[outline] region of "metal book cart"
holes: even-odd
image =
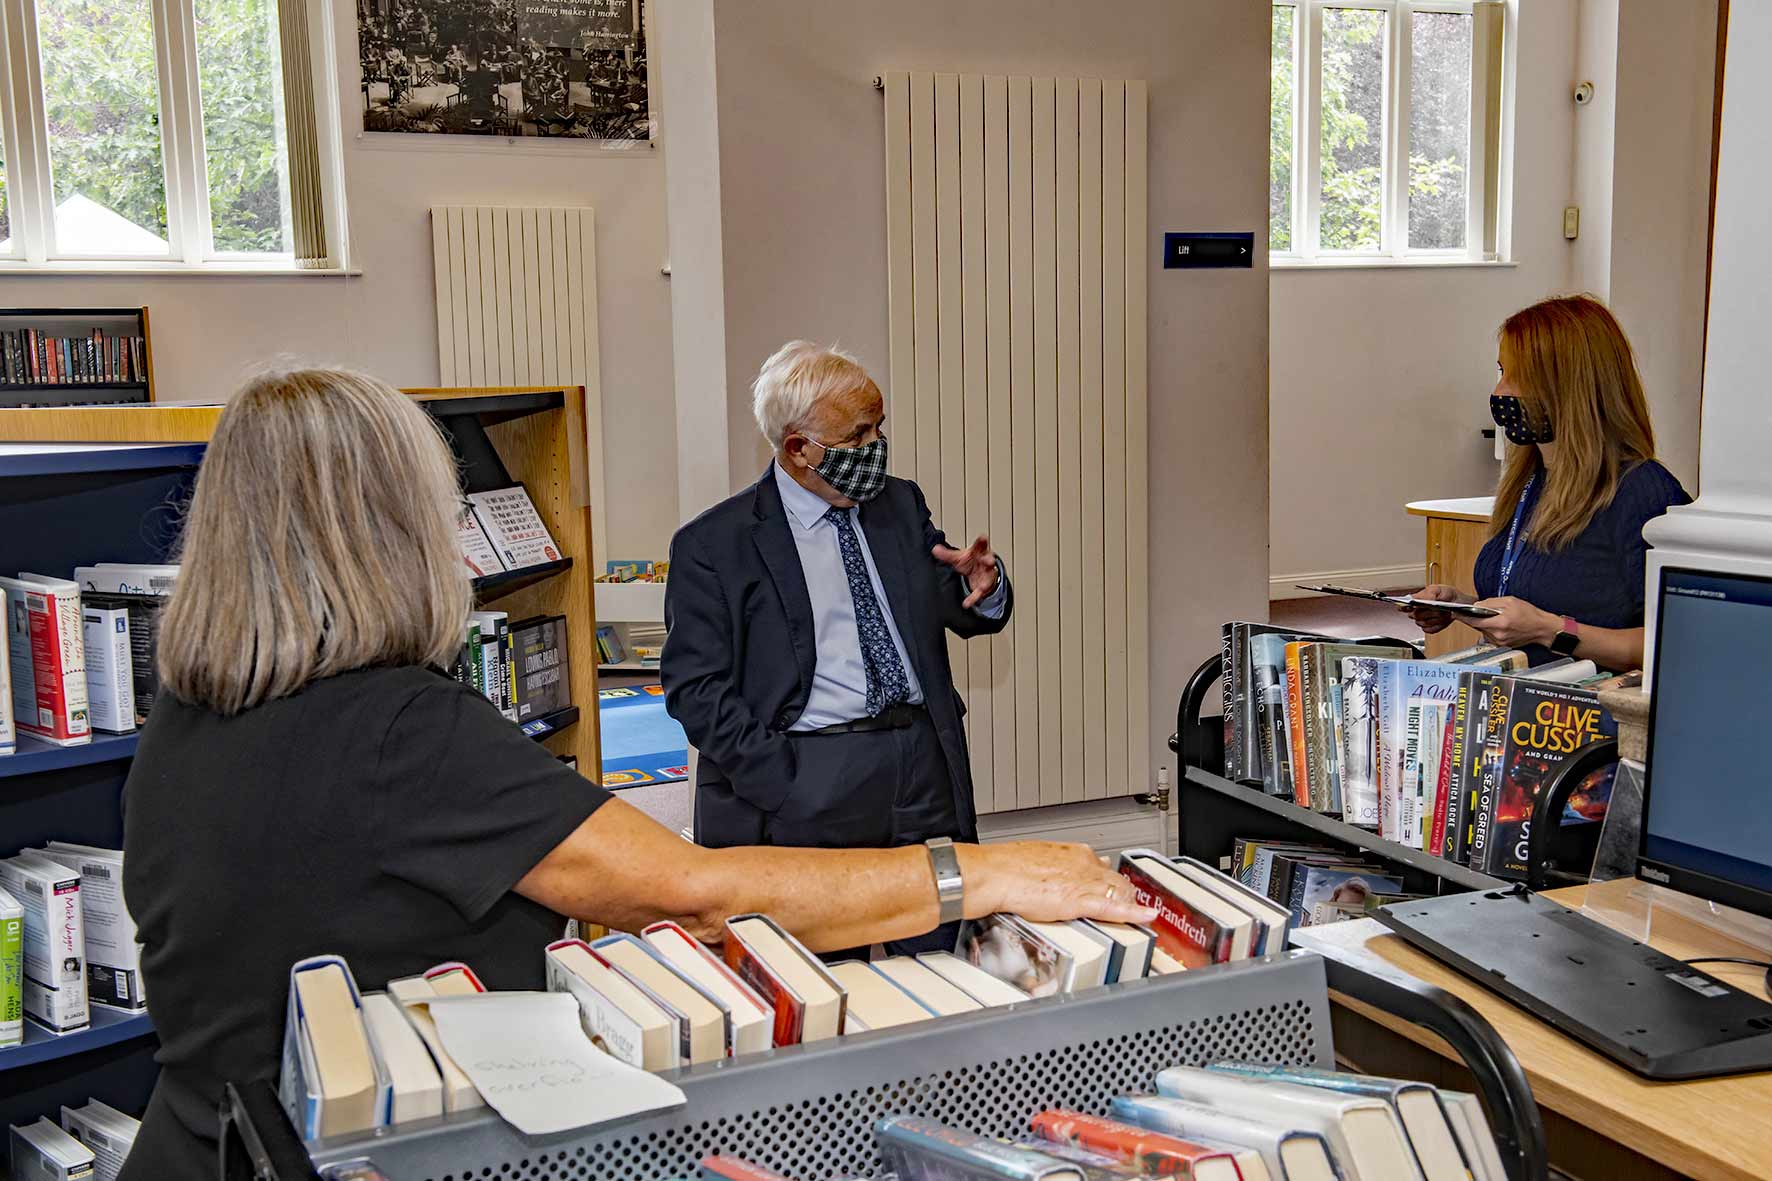
[[[367,1159],[394,1181],[655,1181],[694,1176],[696,1161],[714,1151],[737,1155],[802,1181],[877,1175],[872,1124],[888,1114],[917,1114],[997,1137],[1024,1134],[1033,1113],[1054,1105],[1102,1113],[1115,1095],[1149,1090],[1157,1070],[1234,1058],[1277,1064],[1334,1066],[1325,960],[1312,952],[1294,952],[1086,992],[735,1059],[672,1074],[689,1098],[686,1107],[551,1137],[526,1138],[487,1110],[306,1145],[305,1153],[263,1084],[234,1092],[223,1117],[265,1181],[305,1181],[326,1166]],[[1430,998],[1372,980],[1374,1001],[1430,1027],[1457,1048],[1475,1073],[1512,1181],[1539,1181],[1546,1176],[1543,1127],[1519,1066],[1487,1025],[1441,1008]],[[1361,989],[1359,978],[1337,978],[1337,990]]]

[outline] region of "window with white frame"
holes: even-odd
[[[278,0],[0,0],[0,237],[0,271],[38,266],[214,267],[297,265]],[[306,7],[298,13],[305,34]]]
[[[1502,5],[1494,0],[1275,0],[1272,11],[1270,135],[1270,253],[1276,263],[1486,260],[1496,258],[1500,125]]]

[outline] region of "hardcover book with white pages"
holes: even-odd
[[[385,993],[365,993],[362,998],[362,1014],[371,1049],[387,1074],[391,1090],[390,1125],[442,1115],[444,1110],[442,1078],[424,1042],[401,1012],[399,1003]]]
[[[748,913],[726,919],[727,936],[723,949],[726,962],[774,1011],[773,1039],[776,1047],[833,1038],[842,1033],[847,996],[828,969],[782,926],[764,914]]]
[[[1150,972],[1151,955],[1156,945],[1153,933],[1147,928],[1136,925],[1096,920],[1078,920],[1111,942],[1106,983],[1145,978]]]
[[[1384,1100],[1396,1111],[1411,1148],[1428,1181],[1468,1181],[1467,1163],[1450,1119],[1435,1088],[1425,1083],[1302,1067],[1281,1067],[1239,1062],[1219,1062],[1208,1068],[1258,1080],[1277,1081]]]
[[[1507,1181],[1507,1175],[1492,1131],[1479,1098],[1471,1093],[1442,1089],[1439,1096],[1451,1117],[1455,1133],[1470,1165],[1474,1181]]]
[[[346,962],[338,956],[322,955],[299,960],[291,967],[279,1096],[299,1134],[305,1139],[364,1132],[389,1123],[393,1094],[386,1070],[372,1050],[362,1012],[361,998]]]
[[[387,993],[400,1007],[400,1011],[424,1043],[439,1071],[443,1086],[444,1111],[453,1112],[484,1106],[484,1101],[471,1081],[444,1049],[428,1009],[428,1003],[439,994],[422,975],[388,981]]]
[[[503,572],[507,569],[473,510],[466,510],[458,519],[458,540],[464,561],[470,572],[470,576],[476,578]]]
[[[847,1001],[844,1033],[856,1033],[917,1023],[935,1016],[933,1012],[869,963],[861,960],[849,960],[830,965],[830,972],[847,994]]]
[[[1077,976],[1076,953],[1068,940],[1060,942],[1049,929],[1042,931],[1015,915],[998,913],[962,924],[956,954],[972,965],[1036,998],[1072,991]],[[1090,978],[1105,967],[1105,955],[1099,946],[1089,941],[1087,949],[1097,957]]]
[[[647,996],[641,989],[603,961],[580,939],[563,939],[547,945],[545,971],[548,990],[570,994],[578,1001],[582,1028],[595,1045],[623,1062],[652,1071],[670,1070],[685,1064],[679,1048],[685,1036],[678,1016]]]
[[[1259,1175],[1277,1181],[1352,1181],[1339,1175],[1329,1143],[1319,1131],[1295,1126],[1294,1122],[1259,1109],[1244,1113],[1157,1095],[1116,1096],[1109,1109],[1113,1118],[1192,1141],[1219,1144],[1243,1150],[1237,1160],[1245,1181]]]
[[[981,1002],[919,960],[909,956],[897,956],[873,962],[872,967],[909,993],[923,1005],[940,1016],[981,1010],[984,1006]]]
[[[688,1022],[689,1042],[685,1056],[689,1065],[716,1061],[726,1056],[730,1040],[730,1014],[711,995],[668,963],[642,939],[628,933],[616,933],[592,942],[591,951],[655,1000],[685,1017]]]
[[[1019,1003],[1032,999],[1027,992],[994,976],[952,953],[936,952],[917,955],[917,961],[959,988],[985,1007],[994,1007]]]
[[[664,920],[646,927],[640,935],[675,970],[686,977],[728,1012],[730,1020],[730,1042],[727,1052],[734,1055],[770,1049],[772,1045],[773,1012],[754,991],[736,973],[678,924]]]
[[[1422,1181],[1422,1173],[1395,1110],[1383,1100],[1281,1082],[1253,1079],[1203,1068],[1175,1066],[1156,1074],[1157,1093],[1248,1116],[1261,1112],[1262,1118],[1290,1120],[1295,1127],[1322,1133],[1348,1181]]]

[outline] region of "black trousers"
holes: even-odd
[[[918,710],[912,725],[900,729],[829,735],[791,736],[797,758],[796,789],[779,811],[765,821],[765,840],[772,845],[833,848],[883,848],[919,844],[937,835],[966,840],[960,829],[952,781],[934,725],[926,713]],[[950,924],[914,938],[891,942],[886,950],[895,955],[954,949],[958,925]],[[868,958],[868,947],[823,954],[825,961]]]

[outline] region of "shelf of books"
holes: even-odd
[[[1197,858],[1233,857],[1245,880],[1290,904],[1304,925],[1359,913],[1368,894],[1386,902],[1404,896],[1493,888],[1527,877],[1527,836],[1538,792],[1566,756],[1593,739],[1616,734],[1616,725],[1598,701],[1598,690],[1629,680],[1597,669],[1591,661],[1563,659],[1528,667],[1527,653],[1483,644],[1425,661],[1412,646],[1395,642],[1353,642],[1250,623],[1229,623],[1222,635],[1224,767],[1187,767],[1179,803],[1183,846]],[[1580,785],[1560,824],[1592,824],[1606,809],[1611,777],[1607,770]]]
[[[147,307],[120,308],[0,309],[0,406],[59,406],[150,402],[152,398],[152,366]]]

